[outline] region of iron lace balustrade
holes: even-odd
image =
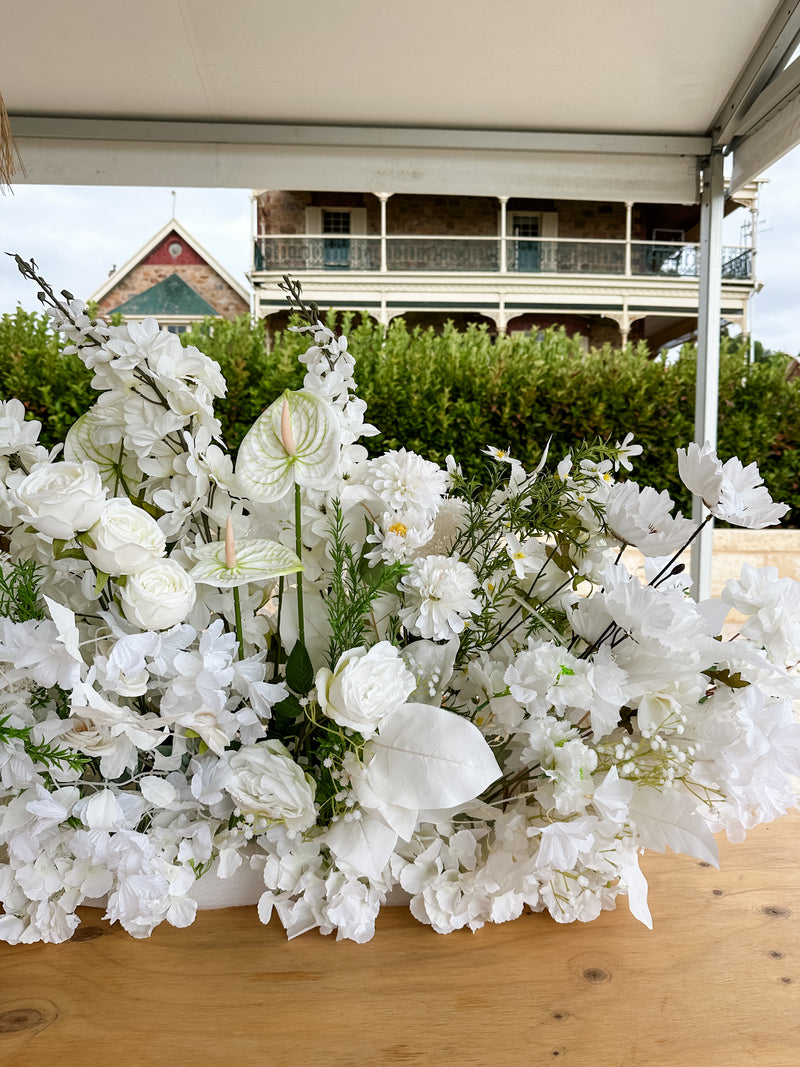
[[[497,274],[505,260],[506,272],[513,274],[626,275],[626,241],[619,239],[523,238],[426,236],[410,235],[386,235],[386,272]],[[377,235],[260,235],[254,241],[254,267],[256,271],[291,273],[306,271],[357,271],[381,273],[381,237]],[[699,244],[683,242],[631,241],[630,246],[630,276],[689,279],[699,277]],[[725,247],[722,253],[722,279],[747,281],[752,278],[753,257],[751,247]]]

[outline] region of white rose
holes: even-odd
[[[383,640],[367,651],[363,648],[349,650],[340,657],[333,672],[324,667],[316,675],[317,698],[323,712],[339,725],[353,729],[366,738],[373,735],[383,718],[404,704],[417,685],[414,675],[409,671],[396,648]]]
[[[65,462],[37,465],[16,488],[16,496],[22,519],[43,534],[54,539],[71,540],[77,533],[87,531],[98,519],[102,511],[106,491],[103,487],[97,465],[90,460],[81,463]]]
[[[317,819],[314,804],[315,786],[313,781],[292,758],[285,746],[277,740],[270,740],[244,746],[227,756],[227,772],[224,787],[242,813],[249,814],[274,822],[284,822],[289,830],[300,832],[312,826]]]
[[[122,607],[126,618],[146,630],[165,630],[184,620],[194,606],[196,595],[195,584],[186,571],[174,560],[164,559],[152,563],[135,574],[129,576],[121,592]]]
[[[128,575],[136,573],[162,557],[165,551],[165,537],[154,519],[141,508],[134,505],[125,498],[114,498],[105,502],[102,512],[98,520],[88,531],[96,547],[92,548],[85,546],[85,555],[98,571],[111,575]]]

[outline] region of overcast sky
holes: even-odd
[[[0,252],[17,252],[28,259],[32,256],[57,292],[65,288],[85,299],[101,285],[111,270],[126,263],[172,216],[173,197],[169,188],[38,186],[20,184],[11,195],[0,196]],[[762,188],[758,251],[758,275],[764,287],[754,302],[754,334],[768,348],[800,353],[800,151],[795,150],[763,175],[770,180]],[[180,189],[176,191],[176,216],[188,232],[238,280],[247,286],[245,274],[250,265],[251,208],[249,190]],[[21,304],[26,309],[37,308],[35,288],[20,276],[13,261],[4,257],[0,261],[0,314]],[[726,221],[725,243],[739,244],[739,223],[746,215],[742,209]]]

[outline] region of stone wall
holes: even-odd
[[[387,234],[392,235],[410,235],[495,236],[498,232],[500,205],[496,197],[449,196],[396,194],[387,200]],[[380,202],[374,194],[286,191],[264,191],[258,197],[258,233],[305,234],[305,207],[321,207],[334,209],[365,208],[367,213],[367,234],[380,234]],[[624,239],[626,210],[624,203],[538,199],[510,198],[506,212],[555,212],[558,217],[558,236],[568,238]],[[684,230],[693,223],[697,208],[677,205],[634,205],[632,216],[632,236],[634,240],[649,240],[654,227]]]

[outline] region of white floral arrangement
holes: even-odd
[[[485,485],[400,448],[370,459],[360,440],[375,433],[356,394],[353,355],[286,281],[309,338],[304,388],[280,395],[248,431],[234,463],[223,444],[213,402],[226,391],[218,365],[151,320],[114,326],[90,319],[80,301],[56,297],[31,264],[18,263],[37,282],[55,323],[94,374],[98,400],[49,454],[18,399],[0,403],[0,903],[0,937],[12,943],[67,940],[78,925],[77,906],[103,898],[107,919],[144,938],[159,924],[191,925],[204,878],[231,879],[246,870],[262,884],[257,914],[265,924],[276,911],[290,938],[313,928],[364,943],[388,895],[404,890],[414,917],[441,933],[546,910],[559,922],[591,920],[625,894],[634,917],[651,926],[640,853],[668,848],[716,864],[716,831],[735,839],[796,803],[793,776],[800,774],[800,730],[794,715],[800,652],[800,583],[746,565],[718,599],[695,604],[679,557],[700,527],[675,513],[669,495],[614,477],[642,449],[630,443],[579,445],[551,470],[546,449],[535,471],[488,445]],[[677,453],[680,476],[713,517],[752,528],[775,523],[787,508],[772,502],[756,469],[693,444]],[[735,639],[722,640],[723,619],[732,607],[747,617]],[[646,556],[644,577],[622,561],[626,545]]]

